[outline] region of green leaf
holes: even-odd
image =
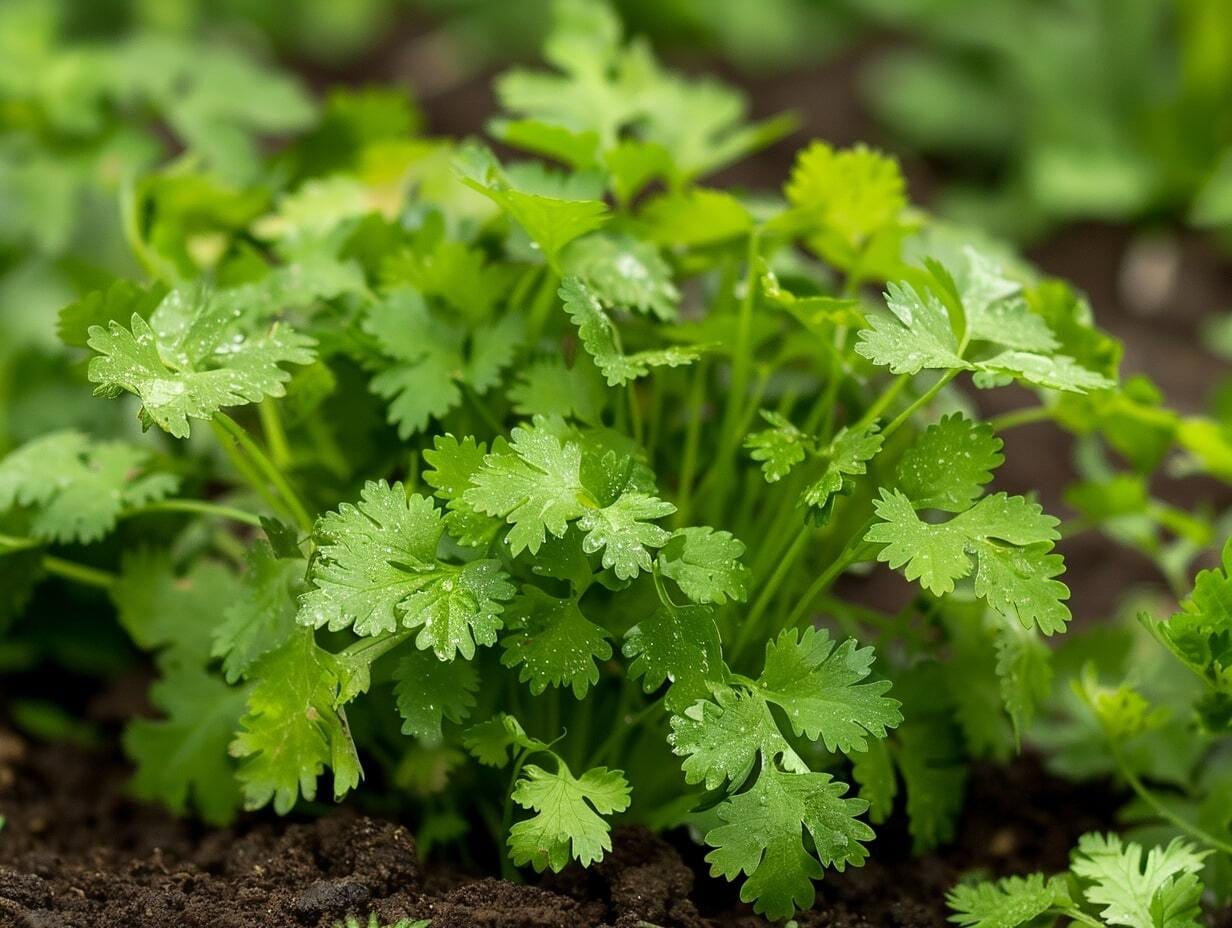
[[[863,800],[843,798],[848,786],[823,773],[786,773],[766,765],[751,789],[728,799],[717,810],[724,824],[710,831],[705,839],[714,849],[706,856],[713,875],[733,879],[742,873],[748,877],[741,889],[741,900],[753,902],[755,911],[776,919],[791,917],[797,909],[808,909],[814,902],[813,880],[822,876],[822,864],[842,871],[847,864],[862,866],[868,851],[861,842],[873,840],[873,830],[857,818],[868,806]],[[813,854],[805,847],[803,835],[806,830],[813,842]]]
[[[717,690],[712,700],[698,701],[671,718],[669,741],[675,753],[683,757],[682,768],[687,783],[703,783],[708,790],[717,789],[727,782],[731,791],[741,788],[753,771],[760,754],[766,765],[777,761],[790,771],[804,773],[809,769],[782,735],[765,699],[755,693],[746,693],[734,688],[724,687]]]
[[[602,551],[602,564],[621,580],[632,579],[641,571],[649,571],[652,565],[651,555],[647,549],[661,547],[669,540],[671,534],[650,520],[662,518],[675,512],[676,506],[654,497],[635,492],[625,492],[612,504],[600,509],[588,509],[578,521],[578,527],[585,533],[582,543],[583,550],[588,554]]]
[[[528,736],[520,723],[513,716],[502,712],[489,719],[468,728],[463,738],[466,748],[481,764],[500,768],[509,762],[511,753],[515,755],[524,750],[535,751],[546,751],[550,748],[543,742]]]
[[[905,567],[904,573],[908,580],[917,580],[935,596],[952,593],[956,581],[969,575],[976,560],[975,591],[1005,617],[1016,618],[1025,625],[1036,624],[1046,635],[1063,630],[1071,615],[1063,601],[1068,598],[1068,588],[1053,578],[1065,570],[1062,556],[1049,553],[1058,536],[1056,519],[1043,514],[1038,504],[1002,493],[987,496],[946,523],[923,523],[903,492],[884,490],[874,504],[879,520],[865,536],[868,542],[884,545],[877,558],[896,569]]]
[[[403,289],[370,307],[364,329],[374,336],[381,351],[394,362],[376,374],[370,382],[370,389],[389,403],[389,422],[398,426],[399,437],[405,439],[426,429],[431,420],[441,418],[462,401],[462,394],[458,382],[464,363],[462,352],[463,335],[459,328],[435,320],[419,293]]]
[[[598,767],[588,770],[579,778],[575,778],[567,766],[560,760],[554,773],[536,765],[527,765],[513,790],[512,797],[516,804],[537,813],[530,818],[517,822],[510,831],[508,840],[511,858],[517,866],[531,864],[538,873],[548,868],[558,873],[573,859],[586,866],[600,861],[611,848],[609,823],[601,816],[624,811],[629,805],[630,788],[621,771]]]
[[[244,709],[246,694],[243,689],[231,687],[192,663],[167,662],[163,675],[150,689],[150,701],[164,716],[158,719],[135,718],[126,728],[123,739],[125,752],[136,766],[132,790],[141,799],[159,802],[178,815],[185,815],[190,804],[205,821],[219,826],[231,821],[240,805],[241,797],[227,749]]]
[[[782,415],[768,410],[761,410],[760,415],[772,428],[752,433],[745,440],[744,447],[750,450],[750,458],[761,463],[763,475],[768,483],[778,482],[800,463],[813,448],[814,439],[798,429]]]
[[[1051,691],[1052,683],[1051,652],[1039,638],[1035,630],[1024,628],[1019,622],[1004,622],[998,626],[996,644],[996,671],[999,678],[1003,702],[1013,724],[1016,738],[1020,740],[1034,718],[1038,707],[1043,705]]]
[[[428,466],[422,473],[423,480],[435,489],[435,495],[446,502],[445,524],[449,533],[463,545],[482,548],[492,540],[501,528],[501,521],[475,509],[464,497],[474,475],[482,467],[487,451],[487,445],[468,435],[460,440],[449,434],[433,436],[433,448],[424,450],[423,457]]]
[[[1002,442],[987,423],[976,423],[959,413],[953,413],[932,424],[902,455],[896,473],[898,489],[909,498],[916,508],[933,509],[958,513],[970,508],[992,477],[992,472],[1003,463]]]
[[[238,682],[261,656],[279,647],[294,633],[297,602],[296,598],[302,587],[306,566],[304,560],[276,557],[271,547],[263,542],[257,542],[247,552],[247,567],[239,595],[223,612],[222,621],[213,631],[211,657],[222,658],[223,672],[228,683]]]
[[[958,884],[947,895],[947,905],[955,912],[949,919],[964,928],[1014,928],[1031,922],[1039,916],[1053,908],[1071,906],[1071,902],[1063,877],[1046,878],[1043,874],[1033,874],[1027,877],[1008,877],[995,882],[983,882],[972,884]]]
[[[591,130],[574,131],[564,126],[534,119],[515,120],[497,120],[489,124],[489,130],[492,136],[508,145],[557,160],[575,169],[586,169],[594,166],[598,157],[599,135]]]
[[[999,386],[1012,380],[1019,380],[1032,386],[1080,394],[1095,390],[1107,389],[1115,385],[1113,381],[1080,365],[1072,359],[1062,355],[1048,356],[1019,351],[1005,351],[976,365],[978,370],[972,381],[979,387]]]
[[[574,599],[554,597],[533,586],[526,586],[508,611],[507,620],[511,633],[504,640],[505,651],[501,662],[508,667],[521,667],[519,679],[530,684],[531,692],[538,695],[549,686],[570,686],[576,699],[584,699],[589,688],[599,681],[599,672],[595,662],[610,660],[613,651],[607,641],[608,633],[585,617]]]
[[[110,321],[127,319],[135,314],[147,319],[167,294],[166,287],[155,285],[148,288],[129,280],[117,279],[105,290],[95,290],[60,309],[57,320],[57,334],[63,343],[74,348],[87,348],[90,327],[97,326],[106,327]]]
[[[573,240],[604,225],[610,217],[610,211],[603,201],[587,199],[567,199],[524,192],[513,187],[490,154],[486,152],[486,161],[481,157],[478,169],[462,176],[463,183],[492,200],[523,228],[553,268],[557,268],[560,251]]]
[[[271,803],[278,814],[290,812],[301,794],[307,802],[316,799],[317,780],[327,767],[332,767],[335,799],[340,799],[359,782],[362,772],[340,699],[345,677],[343,668],[334,656],[316,646],[310,630],[300,630],[281,647],[259,659],[249,676],[255,680],[238,733],[230,745],[230,753],[241,760],[238,776],[243,791],[245,807],[252,810]]]
[[[162,657],[195,666],[205,666],[210,656],[212,635],[226,609],[240,598],[242,587],[234,574],[216,561],[197,560],[185,575],[176,575],[169,551],[138,548],[124,553],[119,576],[110,591],[121,625],[139,647],[145,650],[162,652]]]
[[[653,613],[630,628],[625,637],[622,653],[631,660],[627,673],[631,679],[641,678],[645,692],[654,692],[666,682],[673,684],[665,700],[671,711],[682,711],[696,700],[709,696],[711,687],[725,682],[728,672],[723,660],[720,634],[710,607],[694,605],[680,607],[661,604]]]
[[[149,322],[134,313],[128,330],[118,322],[90,327],[88,345],[99,354],[90,361],[88,374],[97,394],[114,398],[127,391],[141,398],[144,424],[155,423],[175,437],[186,438],[190,434],[189,418],[208,419],[224,407],[258,402],[268,396],[283,397],[290,374],[279,365],[312,363],[314,340],[277,323],[260,329],[222,299],[213,299],[199,291],[172,291],[152,314]]]
[[[879,365],[888,367],[894,374],[916,374],[925,369],[967,369],[972,366],[959,355],[959,343],[951,324],[945,304],[930,290],[891,283],[887,285],[886,302],[893,317],[875,316],[869,318],[869,328],[862,330],[855,348],[856,353]]]
[[[853,638],[836,646],[825,630],[809,627],[798,634],[789,628],[767,644],[764,669],[758,681],[759,690],[767,700],[783,708],[794,732],[811,740],[822,740],[828,751],[865,751],[868,737],[885,738],[887,731],[902,722],[898,701],[885,696],[892,684],[886,680],[863,682],[871,671],[874,655],[872,647],[858,648]]]
[[[439,560],[436,554],[444,528],[442,515],[429,498],[406,494],[401,484],[390,486],[383,481],[365,484],[358,505],[346,504],[321,518],[316,529],[321,541],[310,575],[313,586],[301,599],[299,623],[336,630],[350,626],[359,635],[374,635],[403,628],[420,630],[416,643],[420,649],[432,648],[440,660],[451,660],[458,652],[469,661],[478,645],[494,644],[501,621],[502,602],[515,593],[496,560],[478,560],[457,567]]]
[[[869,803],[868,818],[876,825],[886,821],[893,811],[895,799],[898,793],[898,785],[888,743],[884,740],[869,741],[867,750],[851,753],[853,778],[859,786],[859,798]]]
[[[902,778],[907,800],[905,804],[915,853],[924,853],[953,839],[958,816],[963,807],[967,774],[967,760],[962,751],[959,733],[949,720],[938,717],[925,717],[918,720],[907,720],[898,732],[895,755]]]
[[[608,306],[618,306],[649,314],[661,320],[670,321],[676,318],[681,295],[672,281],[672,271],[652,244],[626,236],[617,237],[599,234],[585,237],[572,243],[563,256],[562,265],[567,275],[578,277],[600,301]]]
[[[1206,855],[1180,839],[1174,839],[1168,846],[1152,848],[1143,861],[1143,847],[1134,843],[1125,843],[1116,835],[1087,834],[1082,837],[1071,861],[1071,869],[1076,876],[1091,883],[1082,890],[1088,901],[1102,907],[1101,916],[1109,925],[1122,925],[1131,928],[1196,928],[1200,911],[1199,904],[1203,890],[1198,874],[1202,872]]]
[[[953,312],[962,316],[951,321],[950,311],[934,289],[888,283],[885,301],[893,317],[871,317],[868,328],[861,331],[855,352],[897,374],[916,374],[923,370],[972,370],[977,387],[996,387],[1018,380],[1032,386],[1068,392],[1082,393],[1114,386],[1113,381],[1080,365],[1070,357],[1009,348],[989,357],[971,361],[965,355],[955,329],[965,327],[966,339],[979,343],[1055,348],[1056,342],[1044,321],[1035,315],[1015,290],[1011,296],[1006,287],[1018,285],[986,274],[969,282],[966,294],[952,294]],[[929,266],[940,290],[953,285],[944,268],[932,261]]]
[[[508,395],[515,413],[525,416],[537,414],[575,419],[592,426],[599,425],[607,397],[603,381],[588,355],[579,355],[572,367],[567,367],[561,357],[555,356],[538,359],[518,371],[518,382],[509,388]]]
[[[862,682],[870,672],[873,655],[872,648],[857,649],[851,639],[836,648],[826,632],[810,628],[799,634],[789,629],[767,645],[765,667],[759,678],[740,687],[713,685],[723,680],[706,681],[715,691],[713,701],[703,698],[671,719],[673,751],[687,758],[682,765],[690,782],[707,782],[707,788],[715,788],[726,778],[735,790],[748,776],[760,752],[764,765],[777,761],[790,770],[804,773],[808,769],[780,732],[769,704],[782,708],[795,735],[823,741],[828,750],[857,751],[867,749],[867,735],[881,738],[902,719],[897,701],[883,696],[890,686],[889,681]],[[659,631],[639,652],[646,655],[653,646],[695,661],[700,659]],[[663,673],[655,657],[643,657],[644,665],[661,681]],[[693,628],[668,629],[675,634],[698,633]],[[632,666],[629,674],[636,675],[640,668]]]
[[[674,532],[660,550],[657,561],[661,574],[676,582],[684,594],[694,603],[724,605],[730,600],[742,603],[747,597],[749,570],[740,562],[746,550],[742,542],[726,531],[717,531],[709,527],[687,527]]]
[[[467,660],[474,657],[476,645],[489,646],[496,642],[497,632],[502,626],[502,602],[511,599],[516,591],[497,560],[481,560],[467,563],[453,570],[445,569],[441,579],[411,594],[402,607],[405,613],[403,623],[407,628],[421,628],[416,638],[416,646],[421,649],[431,648],[439,660],[452,660],[457,653]]]
[[[571,320],[577,328],[583,345],[610,386],[619,386],[649,374],[652,368],[666,366],[671,368],[689,364],[701,355],[697,349],[685,346],[676,346],[627,354],[621,349],[618,331],[595,294],[579,277],[566,277],[561,284],[559,295]]]
[[[625,207],[653,180],[667,177],[672,169],[671,154],[661,145],[654,142],[645,142],[634,139],[622,139],[604,153],[603,161],[608,173],[612,193],[618,203]]]
[[[30,441],[0,461],[0,512],[16,506],[31,508],[30,535],[47,541],[91,543],[110,533],[122,511],[167,497],[177,489],[180,480],[172,475],[149,472],[149,452],[118,441],[92,443],[83,433],[60,430]]]
[[[1150,623],[1161,639],[1176,656],[1197,675],[1222,692],[1232,689],[1232,540],[1224,545],[1220,567],[1200,571],[1196,576],[1191,594],[1182,601],[1180,610],[1167,621]]]
[[[658,195],[646,204],[639,217],[646,225],[646,233],[652,241],[665,245],[680,245],[694,247],[711,245],[744,235],[752,228],[753,220],[748,210],[735,196],[723,191],[697,187]]]
[[[1005,276],[1003,269],[995,260],[971,247],[965,246],[959,267],[952,267],[968,322],[971,339],[991,342],[1008,348],[1034,352],[1050,352],[1058,348],[1058,342],[1045,320],[1030,309],[1024,296],[1022,284]]]
[[[428,651],[409,651],[400,657],[394,671],[396,704],[403,721],[401,732],[430,744],[439,744],[443,738],[442,724],[445,719],[458,725],[466,720],[475,704],[474,695],[479,688],[479,676],[473,664],[466,661],[443,661]]]
[[[822,253],[829,254],[837,247],[842,258],[859,254],[873,235],[894,224],[907,205],[904,179],[895,160],[862,145],[837,151],[825,142],[815,141],[797,155],[789,180],[784,189],[785,196],[795,211],[822,235]]]
[[[503,518],[513,526],[507,537],[513,556],[528,548],[532,554],[537,553],[547,535],[562,536],[571,520],[578,518],[586,511],[587,496],[581,482],[582,453],[575,443],[563,441],[537,421],[534,425],[513,428],[508,452],[486,454],[482,468],[471,476],[471,487],[462,494],[462,500],[480,512]]]
[[[839,430],[826,450],[827,464],[822,476],[805,488],[801,497],[803,504],[813,509],[822,521],[828,519],[836,495],[844,491],[851,483],[847,478],[867,474],[867,463],[880,452],[883,441],[878,423],[872,423],[867,426],[854,430],[845,427]]]

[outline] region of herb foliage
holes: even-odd
[[[32,438],[0,459],[0,618],[12,626],[13,663],[63,658],[29,621],[69,582],[110,599],[121,630],[159,669],[150,697],[159,717],[132,722],[125,737],[139,795],[220,823],[244,810],[346,798],[369,776],[413,797],[426,833],[464,838],[459,822],[490,830],[509,868],[555,869],[602,860],[615,820],[696,829],[715,875],[742,881],[741,896],[775,919],[810,906],[825,869],[861,866],[900,799],[920,851],[952,838],[971,759],[1006,759],[1028,737],[1084,771],[1121,774],[1153,817],[1228,861],[1228,771],[1219,763],[1191,794],[1164,797],[1136,739],[1163,735],[1162,714],[1132,686],[1103,687],[1116,647],[1098,651],[1080,676],[1062,648],[1056,679],[1080,678],[1072,699],[1056,695],[1050,646],[1072,621],[1060,543],[1067,532],[1099,530],[1148,554],[1175,587],[1216,538],[1213,519],[1154,500],[1149,477],[1164,462],[1228,480],[1232,441],[1218,420],[1169,411],[1148,382],[1119,378],[1120,345],[1096,327],[1081,295],[910,206],[897,163],[868,147],[806,146],[778,196],[708,187],[705,178],[788,131],[787,119],[750,123],[735,91],[668,71],[599,3],[566,0],[544,51],[549,70],[517,69],[498,80],[497,141],[539,157],[501,164],[485,146],[417,136],[406,99],[389,90],[331,96],[319,123],[262,164],[239,143],[150,169],[125,193],[128,240],[143,274],[96,281],[58,314],[63,349],[31,348],[76,395],[66,427]],[[1223,744],[1231,717],[1227,554],[1170,621],[1143,623],[1205,691],[1183,708],[1192,767]],[[1073,873],[1108,924],[1131,924],[1141,906],[1190,910],[1201,854],[1184,844],[1153,853],[1155,882],[1111,884],[1142,857],[1136,846],[1090,838],[1077,851]],[[1069,497],[1082,519],[1063,523],[1032,497],[996,488],[1006,431],[1048,421],[1081,438],[1084,471]],[[1001,910],[1079,917],[1055,882],[1035,876],[953,896],[966,925],[1000,924]],[[858,578],[882,564],[902,575],[894,611],[867,605]],[[1014,387],[1015,411],[983,418],[983,392]],[[1090,755],[1092,729],[1110,745],[1111,768]]]

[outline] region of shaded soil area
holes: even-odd
[[[249,816],[230,829],[208,830],[124,797],[127,768],[115,759],[74,748],[33,744],[0,734],[0,813],[7,819],[0,837],[0,926],[18,928],[168,928],[330,928],[346,917],[432,918],[432,928],[585,928],[590,925],[617,928],[723,928],[766,924],[738,900],[735,887],[707,877],[701,851],[680,834],[661,840],[638,828],[617,829],[612,853],[593,870],[570,869],[529,886],[473,877],[419,861],[411,831],[401,822],[364,817],[344,808],[316,819]],[[944,892],[971,867],[982,867],[992,874],[1061,869],[1078,834],[1110,825],[1117,798],[1103,786],[1078,787],[1050,778],[1030,756],[1005,769],[978,768],[973,772],[968,805],[955,844],[939,854],[913,858],[902,823],[889,822],[874,845],[875,857],[864,868],[825,876],[815,909],[799,917],[800,928],[938,928],[945,924]]]

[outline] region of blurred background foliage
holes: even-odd
[[[865,139],[902,158],[915,196],[936,212],[1038,250],[1031,257],[1089,290],[1102,321],[1129,343],[1127,364],[1135,365],[1135,332],[1142,364],[1181,405],[1232,405],[1210,353],[1188,366],[1185,352],[1204,334],[1219,355],[1228,355],[1228,231],[1232,226],[1232,5],[1223,0],[659,0],[618,0],[628,27],[692,72],[715,71],[745,87],[755,117],[794,109],[804,130],[756,157],[730,180],[754,187],[777,186],[796,147],[810,134],[842,143]],[[448,136],[481,132],[494,109],[487,82],[506,65],[532,57],[551,24],[550,0],[57,0],[5,0],[0,5],[0,356],[0,452],[50,427],[77,425],[83,406],[55,401],[64,360],[46,320],[69,300],[133,269],[134,229],[197,230],[195,245],[208,251],[214,232],[247,225],[269,207],[251,192],[291,180],[297,166],[284,161],[267,168],[257,154],[314,128],[322,140],[343,131],[397,136],[417,127]],[[390,84],[406,88],[406,102],[391,106],[383,96],[329,97],[330,87]],[[155,165],[168,166],[153,180],[135,181]]]

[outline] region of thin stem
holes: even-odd
[[[1225,854],[1232,855],[1232,844],[1220,839],[1176,814],[1146,787],[1126,762],[1118,746],[1109,738],[1112,756],[1119,772],[1139,798],[1152,808],[1156,813],[1179,829],[1211,848]]]
[[[641,406],[638,398],[634,381],[630,381],[626,386],[626,393],[629,409],[632,434],[637,445],[642,447],[644,440],[644,427]]]
[[[481,420],[491,431],[494,436],[503,434],[505,430],[502,424],[497,420],[481,397],[477,394],[473,388],[464,382],[461,386],[464,395],[468,403],[477,414]]]
[[[192,513],[237,521],[257,528],[261,528],[261,521],[258,516],[243,510],[202,500],[186,499],[164,499],[127,510],[120,516],[124,518],[153,513],[167,512]]]
[[[686,415],[686,433],[680,473],[677,489],[677,507],[676,520],[678,525],[687,525],[692,503],[691,498],[699,454],[702,408],[705,396],[706,377],[705,377],[706,365],[704,361],[697,363],[693,374]]]
[[[1049,420],[1053,418],[1052,410],[1044,406],[1037,406],[1033,407],[1025,407],[995,416],[987,420],[988,424],[997,432],[1005,431],[1020,426]]]
[[[810,586],[799,600],[787,620],[784,627],[794,628],[804,619],[808,618],[808,611],[813,601],[828,589],[847,567],[856,561],[865,545],[864,536],[872,521],[871,517],[853,537],[847,546],[831,564]]]
[[[109,589],[114,586],[118,579],[114,573],[91,567],[50,555],[45,555],[42,560],[42,565],[47,572],[83,585],[104,589]]]
[[[210,425],[219,444],[231,464],[247,485],[256,492],[270,510],[280,515],[286,515],[286,507],[271,490],[256,468],[241,452],[238,445],[217,420],[212,420]]]
[[[731,445],[730,431],[738,422],[738,414],[742,406],[750,372],[751,358],[748,348],[752,327],[752,316],[756,299],[757,285],[757,262],[760,244],[759,234],[755,231],[749,235],[746,258],[745,289],[739,305],[736,340],[732,373],[731,392],[732,403],[728,406],[724,432],[727,439],[726,444]]]
[[[513,810],[513,804],[512,795],[523,767],[532,750],[525,748],[520,751],[514,763],[503,803],[501,822],[501,833],[497,837],[498,843],[503,847],[512,826]],[[502,878],[511,881],[517,880],[517,871],[507,853],[502,853],[501,858]]]
[[[45,542],[33,538],[4,535],[0,535],[0,546],[12,551],[25,550],[44,546]]]
[[[934,384],[900,413],[882,432],[883,440],[886,440],[918,410],[928,404],[960,371],[956,370],[947,370]]]
[[[414,634],[416,630],[410,629],[388,635],[364,638],[351,644],[336,655],[339,659],[352,660],[362,658],[371,664],[406,640]]]
[[[1105,928],[1104,923],[1082,911],[1075,906],[1065,907],[1058,906],[1047,910],[1051,914],[1068,918],[1076,922],[1095,928]]]
[[[645,722],[664,710],[663,700],[655,700],[642,708],[625,722],[622,718],[617,718],[616,723],[608,737],[593,754],[587,768],[596,766],[617,752],[618,748],[626,741],[629,735]]]
[[[559,276],[552,268],[545,268],[533,302],[530,309],[528,327],[529,337],[529,344],[533,346],[537,343],[555,304],[559,282]]]
[[[742,638],[747,634],[745,630],[755,625],[765,611],[783,581],[804,551],[811,531],[811,526],[804,524],[796,535],[786,553],[778,560],[775,570],[764,584],[747,617],[736,644],[736,649],[739,650]]]
[[[213,419],[225,433],[231,437],[274,489],[285,505],[288,512],[303,532],[312,532],[313,520],[295,492],[281,472],[241,426],[224,413],[218,412]]]
[[[852,431],[857,431],[873,423],[892,402],[910,381],[909,375],[904,374],[898,376],[867,409],[864,414],[854,427]]]
[[[291,454],[289,445],[281,418],[276,406],[271,399],[256,405],[261,424],[273,463],[281,469],[289,468],[291,461]]]
[[[175,282],[179,275],[174,265],[151,248],[141,232],[141,215],[142,198],[137,193],[134,175],[129,173],[121,182],[119,193],[122,231],[126,241],[135,258],[149,276],[164,282]]]

